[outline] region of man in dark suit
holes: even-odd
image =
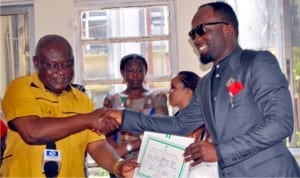
[[[221,2],[214,2],[200,6],[192,21],[192,29],[189,34],[200,55],[200,59],[203,64],[213,62],[213,69],[199,81],[192,100],[189,105],[178,114],[170,119],[150,119],[141,114],[125,110],[123,112],[111,111],[107,113],[121,124],[121,129],[142,132],[146,130],[186,135],[203,123],[206,125],[213,139],[213,143],[202,141],[197,141],[186,148],[184,156],[186,161],[193,161],[192,167],[204,161],[209,162],[218,161],[220,177],[300,177],[300,171],[296,161],[284,144],[285,139],[292,134],[294,125],[292,103],[287,81],[281,70],[276,58],[268,51],[256,51],[242,50],[238,43],[238,20],[233,10],[228,4]]]

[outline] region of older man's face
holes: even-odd
[[[61,44],[57,42],[53,42],[45,46],[40,55],[36,57],[38,61],[38,65],[37,66],[40,80],[43,82],[46,88],[58,94],[65,90],[68,85],[69,85],[73,78],[74,72],[74,61],[72,53],[70,49],[68,49],[67,45]]]

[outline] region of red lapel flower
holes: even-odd
[[[242,83],[238,82],[233,82],[235,83],[231,83],[233,84],[227,87],[227,88],[230,94],[233,96],[237,95],[243,88],[243,87]]]
[[[233,97],[237,95],[244,87],[242,83],[237,81],[234,80],[236,79],[231,78],[227,81],[226,86],[230,96],[230,99],[232,107],[233,107]]]

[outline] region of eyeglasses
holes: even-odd
[[[205,27],[205,26],[209,25],[213,25],[222,24],[229,25],[229,23],[225,22],[207,22],[209,23],[204,23],[199,25],[195,28],[190,31],[189,34],[190,38],[193,40],[194,40],[196,36],[196,32],[199,36],[203,36],[204,35],[206,30]]]

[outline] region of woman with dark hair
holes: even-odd
[[[181,71],[171,80],[169,94],[169,104],[173,107],[179,110],[174,114],[176,115],[184,108],[190,103],[198,82],[200,78],[196,73],[189,71]],[[210,138],[208,132],[204,132],[206,131],[204,124],[197,129],[188,135],[196,139],[205,139],[208,141]]]
[[[169,104],[174,107],[176,107],[180,110],[187,106],[191,99],[193,95],[195,89],[197,85],[197,83],[200,78],[196,73],[189,71],[181,71],[171,80],[169,94]]]
[[[113,108],[127,108],[135,110],[150,115],[168,115],[167,98],[166,94],[155,94],[155,92],[148,89],[144,88],[145,77],[147,73],[148,67],[146,60],[144,57],[138,54],[130,54],[123,57],[120,62],[120,71],[124,81],[127,85],[124,91],[118,93],[108,94],[105,98],[104,103],[104,107]],[[107,135],[107,139],[112,146],[113,146],[120,156],[126,159],[136,158],[138,156],[138,152],[141,142],[138,135],[132,133],[126,132],[119,132],[117,131]]]
[[[173,107],[175,107],[179,110],[174,114],[176,115],[184,108],[190,103],[198,82],[200,78],[196,73],[189,71],[181,71],[173,78],[172,79],[170,83],[169,98],[169,104]],[[208,178],[218,178],[217,163],[202,163],[190,169],[188,178],[195,178],[201,176],[199,177]],[[205,125],[201,125],[201,126],[186,136],[188,136],[193,138],[196,140],[201,140],[209,142],[212,142],[209,132],[206,129]]]

